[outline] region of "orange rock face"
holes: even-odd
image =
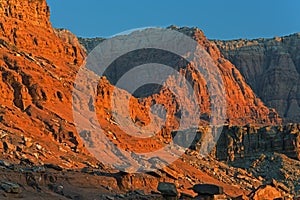
[[[1,129],[3,133],[7,133],[6,137],[1,139],[7,140],[15,146],[25,138],[33,139],[33,144],[30,148],[24,147],[24,152],[32,152],[36,151],[35,146],[38,142],[45,149],[59,149],[63,141],[66,142],[69,149],[62,150],[57,156],[65,154],[68,152],[76,151],[79,141],[72,123],[71,96],[71,90],[74,77],[85,56],[85,53],[77,41],[76,37],[67,31],[52,29],[49,19],[50,13],[46,1],[0,1],[0,62],[1,72],[0,76],[1,106]],[[38,158],[33,156],[28,156],[37,162],[56,160],[56,156],[45,155]],[[17,158],[25,157],[25,153],[14,153]],[[23,144],[19,146],[23,149]]]
[[[225,88],[226,94],[227,112],[228,120],[229,124],[244,125],[248,123],[259,124],[257,125],[268,124],[276,124],[281,122],[275,110],[270,109],[265,106],[260,99],[256,96],[252,90],[247,84],[242,76],[235,66],[223,57],[217,47],[213,43],[209,42],[202,31],[198,29],[181,28],[177,30],[186,34],[190,36],[196,40],[209,54],[215,63],[218,69],[221,74]],[[192,73],[192,77],[196,77],[194,79],[195,85],[201,88],[199,93],[199,97],[204,97],[204,99],[210,99],[207,95],[207,91],[203,88],[202,82],[200,77],[194,74],[190,70],[186,73]],[[210,107],[205,104],[201,107],[201,111]]]

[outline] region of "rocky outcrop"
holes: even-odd
[[[297,33],[292,35],[283,37],[277,37],[270,39],[238,40],[224,41],[213,41],[221,51],[225,58],[231,61],[237,68],[245,78],[246,81],[267,106],[274,108],[277,110],[281,117],[285,118],[285,122],[300,122],[300,88],[300,81],[299,77],[300,69],[300,34]]]
[[[300,160],[300,124],[289,124],[284,126],[271,126],[259,127],[250,125],[244,126],[228,126],[220,127],[220,136],[217,142],[216,150],[211,154],[219,160],[226,161],[239,161],[243,162],[259,158],[262,153],[281,153],[291,158]],[[201,146],[206,141],[203,141],[204,136],[208,134],[212,131],[212,127],[199,127],[193,142],[189,148],[199,150]],[[177,137],[175,142],[180,146],[184,146],[184,141],[189,141],[189,135],[194,130],[190,130],[173,132],[172,135]]]
[[[259,128],[253,126],[239,127],[234,126],[232,127],[224,127],[224,128],[218,142],[216,150],[216,157],[221,160],[228,160],[232,161],[240,159],[250,159],[259,156],[263,153],[270,153],[275,152],[284,154],[292,158],[300,160],[300,148],[299,150],[300,135],[299,124],[290,124],[285,126],[270,126]]]
[[[77,71],[85,56],[85,52],[74,35],[67,31],[52,29],[51,24],[49,20],[50,16],[49,8],[45,0],[14,0],[12,1],[0,1],[0,66],[1,70],[0,77],[0,89],[2,96],[0,104],[1,116],[0,129],[3,136],[1,139],[1,155],[3,158],[26,159],[33,163],[50,162],[62,163],[63,159],[56,159],[60,156],[67,158],[72,152],[74,156],[82,144],[72,123],[71,94],[74,79]],[[57,151],[55,158],[48,152]],[[62,142],[66,144],[67,149],[63,150]],[[66,165],[72,165],[70,162]]]

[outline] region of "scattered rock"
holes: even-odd
[[[33,166],[35,164],[34,161],[30,160],[32,159],[26,158],[28,157],[24,155],[24,158],[21,158],[20,161],[20,165],[31,166]]]
[[[175,197],[178,195],[178,190],[177,192],[176,185],[174,183],[162,182],[161,181],[158,185],[158,189],[157,187],[158,191],[159,191],[163,194],[162,195],[166,196],[170,196]]]
[[[176,180],[178,179],[180,175],[179,173],[172,169],[168,166],[166,167],[164,167],[159,170],[164,173],[171,178]]]
[[[1,185],[0,185],[3,190],[8,193],[12,193],[17,194],[21,193],[21,188],[18,184],[10,182],[1,182]]]
[[[23,136],[22,140],[23,138],[23,143],[26,147],[30,148],[33,144],[32,139],[24,136]]]
[[[40,144],[36,144],[37,151],[38,149],[39,151],[43,149],[43,148]]]
[[[2,142],[0,142],[0,153],[3,153],[4,150],[4,146]],[[1,137],[1,136],[0,136]],[[1,138],[0,138],[1,139]]]

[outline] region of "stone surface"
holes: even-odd
[[[59,184],[49,184],[49,186],[48,186],[50,190],[51,190],[56,193],[62,195],[64,195],[64,189],[63,185]]]

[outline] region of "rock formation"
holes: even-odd
[[[216,149],[216,157],[221,160],[233,161],[236,160],[250,160],[258,157],[263,153],[281,153],[286,155],[294,159],[300,160],[300,151],[299,147],[300,137],[299,124],[290,124],[285,126],[270,126],[259,128],[253,126],[239,127],[235,126],[231,127],[226,126],[223,130],[218,142]]]
[[[300,60],[299,56],[300,52],[300,34],[297,33],[292,35],[283,37],[277,37],[270,39],[238,40],[226,41],[213,41],[221,51],[225,58],[231,61],[239,70],[244,77],[246,81],[267,106],[274,108],[286,122],[300,122],[300,117],[299,96],[300,92],[299,87],[300,83],[299,78]]]

